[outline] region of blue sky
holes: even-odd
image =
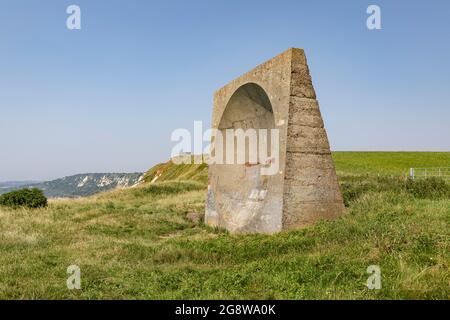
[[[210,124],[213,92],[234,78],[290,47],[304,48],[306,53],[331,145],[333,150],[450,150],[450,1],[423,1],[231,1],[124,1],[0,0],[0,181],[31,179],[44,180],[83,172],[121,172],[144,171],[156,163],[167,160],[175,143],[170,141],[170,133],[177,128],[193,129],[193,120],[202,120],[207,128]],[[82,29],[70,31],[66,27],[66,7],[75,3],[81,7]],[[382,29],[369,31],[366,26],[366,9],[372,3],[381,7]]]

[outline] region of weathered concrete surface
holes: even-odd
[[[223,131],[229,128],[256,128],[279,129],[279,172],[273,175],[260,175],[261,164],[210,164],[209,169],[209,182],[205,218],[205,222],[210,225],[223,227],[233,232],[250,232],[273,233],[287,229],[298,228],[309,225],[320,219],[332,219],[344,213],[344,207],[326,133],[307,64],[304,50],[292,48],[279,55],[229,83],[215,93],[212,123],[212,128]]]

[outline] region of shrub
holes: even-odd
[[[360,184],[359,185],[348,183],[342,183],[341,185],[341,189],[344,202],[344,203],[346,207],[350,206],[350,203],[355,200],[359,198],[362,194],[367,192],[371,189],[370,188],[366,183],[366,185]]]
[[[0,205],[12,207],[19,207],[38,208],[47,206],[47,199],[41,190],[34,188],[32,189],[23,189],[7,193],[0,196]]]
[[[443,198],[450,197],[450,186],[444,180],[434,177],[429,177],[431,178],[416,180],[408,179],[405,186],[407,191],[415,196],[415,197],[420,198],[438,199]]]

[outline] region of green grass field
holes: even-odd
[[[0,299],[294,299],[450,299],[450,189],[448,185],[408,184],[403,180],[410,166],[450,166],[450,153],[339,153],[334,156],[347,207],[346,215],[334,221],[323,221],[310,228],[271,235],[231,235],[221,230],[212,229],[199,222],[193,222],[186,218],[187,212],[204,212],[206,167],[189,167],[185,170],[166,163],[169,174],[162,172],[160,182],[131,189],[114,191],[83,199],[50,201],[49,208],[32,210],[0,208]],[[380,265],[383,287],[379,290],[369,290],[365,285],[368,275],[365,270],[371,265]],[[78,265],[81,270],[81,290],[68,290],[66,286],[68,265]],[[150,170],[147,179],[158,170]]]
[[[387,175],[406,176],[409,172],[409,168],[414,167],[450,167],[450,152],[333,152],[333,157],[338,175]]]

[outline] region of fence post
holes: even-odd
[[[410,179],[411,177],[414,181],[414,168],[410,168]]]

